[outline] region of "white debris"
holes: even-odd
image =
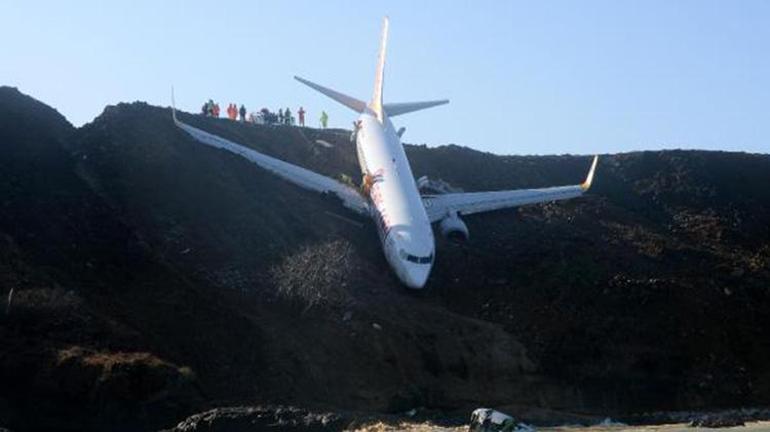
[[[624,423],[615,421],[608,417],[598,423],[598,426],[605,426],[609,427],[614,426],[628,426]]]
[[[333,146],[332,144],[324,140],[318,139],[314,141],[316,142],[316,143],[326,148],[332,148]]]
[[[382,330],[382,326],[377,323],[372,323],[372,327],[377,330]]]
[[[513,417],[492,409],[486,408],[480,408],[473,411],[471,418],[471,423],[469,427],[469,432],[534,432],[535,430],[532,426],[516,421]]]

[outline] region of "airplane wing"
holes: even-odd
[[[453,193],[437,195],[423,195],[423,201],[426,211],[431,222],[436,222],[453,213],[465,215],[536,203],[568,199],[583,195],[590,187],[592,183],[595,169],[598,161],[598,156],[595,156],[585,181],[579,185],[575,185],[533,189],[525,189],[487,192]]]
[[[369,215],[369,205],[360,193],[356,189],[336,180],[319,174],[309,170],[263,154],[251,149],[189,125],[177,119],[175,111],[173,111],[173,118],[176,125],[198,141],[209,146],[226,150],[241,156],[262,168],[300,187],[317,192],[334,194],[341,199],[346,207],[362,215]]]

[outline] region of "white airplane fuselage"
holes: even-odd
[[[356,137],[357,155],[364,179],[365,191],[370,201],[371,215],[375,222],[386,259],[396,274],[403,283],[411,288],[422,288],[425,284],[432,267],[435,255],[435,243],[431,224],[424,207],[402,144],[390,120],[384,114],[382,123],[372,112],[365,112],[358,117],[360,122]]]
[[[389,118],[445,104],[448,100],[393,103],[384,103],[383,96],[385,58],[389,22],[386,16],[383,24],[372,98],[369,103],[295,76],[297,80],[360,114],[356,123],[355,135],[358,159],[363,176],[362,191],[331,178],[267,155],[183,123],[176,116],[176,110],[172,111],[174,123],[202,143],[238,154],[265,169],[305,189],[337,196],[346,207],[360,215],[369,215],[374,220],[386,259],[396,275],[407,287],[418,289],[424,287],[435,259],[435,242],[431,222],[438,222],[442,235],[458,234],[467,239],[468,229],[458,216],[531,204],[575,198],[584,194],[591,186],[598,159],[596,155],[585,180],[582,184],[554,187],[462,193],[450,193],[421,197],[402,144]]]

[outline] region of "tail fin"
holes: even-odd
[[[366,111],[366,103],[362,101],[341,93],[306,80],[296,76],[294,78],[298,81],[314,89],[336,101],[359,113]]]
[[[378,60],[375,78],[374,91],[370,107],[380,121],[382,122],[384,118],[383,100],[384,70],[388,36],[389,20],[387,16],[383,20],[383,24],[381,36]]]
[[[389,19],[386,15],[383,20],[383,25],[381,35],[379,52],[372,100],[368,105],[364,102],[352,97],[319,85],[296,76],[294,78],[298,81],[312,88],[359,113],[366,112],[376,115],[379,121],[383,122],[385,116],[395,116],[436,106],[448,103],[448,100],[443,100],[419,102],[383,104],[384,73],[387,45],[389,26]]]

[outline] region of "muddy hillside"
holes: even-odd
[[[382,256],[373,224],[346,211],[335,200],[301,190],[231,154],[201,145],[173,125],[170,110],[139,103],[112,105],[93,121],[77,130],[53,109],[13,89],[3,86],[0,90],[0,356],[0,426],[16,430],[148,430],[172,427],[191,414],[227,405],[289,405],[322,412],[399,413],[419,407],[450,412],[488,406],[621,415],[650,410],[682,410],[754,406],[770,404],[770,159],[768,155],[694,151],[645,152],[602,156],[592,193],[581,199],[466,217],[471,239],[462,244],[437,238],[437,261],[426,289],[415,293],[399,285]],[[407,145],[415,175],[439,179],[467,191],[573,184],[584,179],[590,156],[497,156],[454,145],[434,147]],[[330,176],[359,178],[350,131],[258,126],[181,114],[182,120],[255,149]]]

